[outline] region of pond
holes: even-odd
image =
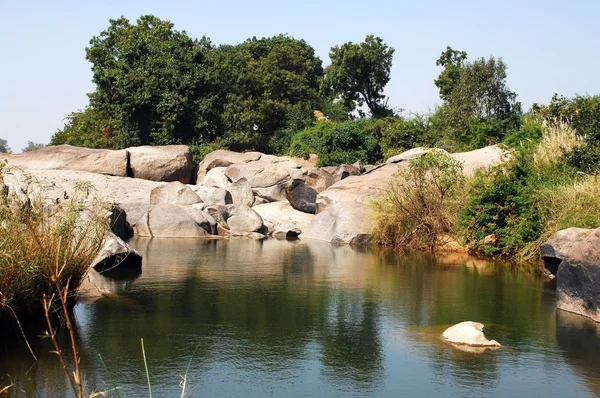
[[[97,301],[75,306],[82,369],[87,391],[107,390],[117,385],[121,397],[148,396],[148,390],[141,345],[143,339],[154,397],[179,397],[184,374],[190,396],[428,396],[528,396],[600,396],[600,325],[555,309],[555,291],[539,277],[498,264],[458,256],[394,255],[376,250],[359,250],[315,241],[152,239],[135,239],[131,243],[144,257],[143,273],[136,275],[126,274],[100,278],[97,283],[114,293]],[[56,355],[49,354],[49,342],[37,339],[34,345],[39,357],[36,363],[23,347],[0,357],[0,383],[15,382],[11,396],[66,396],[68,386]],[[464,352],[439,340],[447,326],[466,320],[485,323],[487,337],[503,344],[501,349],[480,353]]]

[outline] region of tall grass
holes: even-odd
[[[16,315],[26,317],[41,309],[44,295],[49,297],[57,293],[56,284],[67,288],[67,297],[71,298],[86,274],[91,263],[101,247],[107,231],[107,208],[102,202],[82,197],[88,195],[84,186],[64,197],[71,197],[49,204],[42,195],[43,190],[29,177],[25,178],[23,183],[10,189],[5,184],[5,177],[9,171],[6,164],[0,164],[0,314],[7,306]],[[54,310],[58,313],[63,312],[58,305]],[[57,263],[60,269],[56,270]]]

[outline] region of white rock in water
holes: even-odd
[[[466,321],[455,325],[445,330],[442,335],[443,339],[451,343],[464,345],[484,347],[499,347],[502,345],[494,340],[488,340],[483,333],[484,325],[480,323],[468,321]]]

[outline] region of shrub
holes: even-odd
[[[374,233],[374,238],[377,243],[397,248],[402,250],[411,249],[427,249],[432,250],[441,243],[441,238],[449,233],[454,227],[457,212],[460,207],[460,194],[464,185],[464,179],[462,173],[462,164],[444,151],[434,150],[412,161],[407,168],[398,172],[385,196],[380,201],[376,202],[377,226]]]
[[[380,147],[375,137],[365,132],[365,127],[372,121],[360,119],[355,121],[339,122],[321,122],[296,134],[291,141],[289,155],[308,158],[311,153],[316,153],[319,158],[319,166],[330,166],[359,161],[366,163],[374,163],[381,159]]]
[[[425,135],[429,126],[428,118],[417,114],[413,118],[407,119],[396,117],[390,117],[379,119],[374,123],[367,126],[367,132],[373,135],[377,138],[385,159],[417,146]]]
[[[72,295],[78,287],[102,245],[107,229],[106,207],[98,201],[93,201],[84,208],[81,204],[79,195],[83,195],[88,188],[81,186],[81,193],[59,205],[45,205],[42,197],[37,194],[38,188],[33,183],[24,191],[11,191],[3,184],[7,170],[5,164],[0,166],[0,313],[7,308],[14,314],[31,313],[40,308],[43,295],[50,297],[56,293],[55,282],[64,288],[68,285],[68,294]],[[51,281],[53,275],[59,275],[58,280]]]

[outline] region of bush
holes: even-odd
[[[412,148],[418,146],[424,136],[426,135],[428,127],[428,119],[420,115],[416,115],[409,119],[405,119],[398,117],[389,117],[375,120],[376,122],[367,126],[367,132],[373,135],[377,138],[383,152],[384,160]]]
[[[375,241],[379,244],[390,246],[403,250],[426,249],[432,250],[443,242],[442,237],[446,236],[454,227],[457,212],[460,207],[460,199],[464,181],[462,173],[462,164],[444,151],[434,150],[412,161],[407,168],[398,172],[384,198],[375,204],[377,217],[377,222],[374,234]]]
[[[71,297],[80,284],[101,247],[107,230],[106,206],[98,202],[83,208],[76,197],[59,205],[44,206],[43,198],[37,195],[38,188],[33,184],[27,185],[33,189],[11,193],[4,183],[7,170],[5,164],[0,166],[0,313],[7,308],[13,314],[28,314],[40,309],[43,296],[51,297],[56,292],[55,287],[57,283],[64,288],[68,285],[68,292]],[[87,187],[81,187],[81,194],[85,191]]]
[[[319,166],[330,166],[359,161],[366,163],[374,163],[381,159],[381,152],[376,137],[365,132],[366,127],[372,121],[360,119],[355,121],[339,122],[320,122],[315,125],[300,132],[293,137],[290,147],[289,155],[308,158],[311,153],[316,153],[319,158]]]

